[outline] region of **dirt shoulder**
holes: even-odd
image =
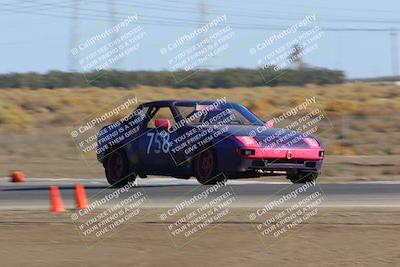
[[[265,246],[255,231],[255,225],[234,216],[227,218],[220,224],[186,246],[177,248],[166,231],[165,225],[150,215],[128,225],[123,230],[93,247],[86,248],[68,214],[54,215],[44,211],[0,211],[0,257],[4,266],[45,266],[107,266],[111,265],[154,266],[281,266],[396,266],[400,264],[399,222],[400,214],[397,210],[374,211],[368,210],[351,211],[325,210],[320,213],[318,217],[286,237]],[[147,211],[151,215],[155,211]]]

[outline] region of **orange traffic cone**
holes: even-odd
[[[76,209],[84,209],[88,207],[88,202],[84,187],[82,184],[76,184],[75,187],[75,195]]]
[[[49,190],[50,196],[50,198],[51,212],[56,213],[61,212],[65,212],[64,204],[60,194],[58,186],[50,186]]]
[[[11,182],[18,183],[23,183],[24,181],[24,175],[22,171],[13,171],[11,175]]]

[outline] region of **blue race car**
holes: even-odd
[[[178,178],[188,179],[194,175],[201,184],[213,184],[236,178],[249,178],[278,175],[286,175],[288,179],[294,183],[314,182],[321,171],[324,154],[324,148],[321,142],[310,135],[286,129],[273,129],[271,121],[266,123],[240,104],[227,102],[225,98],[213,101],[195,100],[167,100],[151,102],[139,105],[132,114],[121,120],[102,128],[98,134],[97,147],[97,158],[104,165],[106,178],[111,185],[122,186],[135,180],[136,176],[144,178],[148,175],[172,176]]]

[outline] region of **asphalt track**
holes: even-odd
[[[67,210],[72,209],[74,205],[74,184],[79,183],[84,185],[90,203],[102,199],[113,194],[117,189],[109,186],[105,179],[66,179],[27,178],[25,183],[11,183],[8,178],[0,178],[0,210],[40,210],[49,208],[49,185],[58,185]],[[323,197],[323,201],[320,207],[346,208],[400,208],[400,182],[389,181],[385,182],[368,182],[334,183],[330,184],[319,183],[296,196],[297,200],[318,191]],[[190,199],[194,196],[202,193],[212,186],[199,185],[195,179],[185,180],[170,178],[151,177],[149,178],[136,180],[137,185],[108,201],[104,206],[112,205],[116,201],[120,201],[140,191],[147,197],[143,207],[171,207],[182,201]],[[292,192],[301,186],[283,182],[269,182],[240,180],[230,180],[224,188],[218,189],[218,193],[229,191],[235,196],[235,200],[232,204],[233,207],[261,207]],[[294,198],[288,201],[283,205],[290,205]],[[213,193],[209,194],[208,200],[212,199]],[[205,197],[196,204],[201,204]]]

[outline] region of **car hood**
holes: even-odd
[[[276,147],[299,148],[311,148],[304,140],[304,138],[312,138],[316,140],[322,148],[322,142],[311,135],[297,132],[291,130],[279,128],[269,128],[265,126],[242,125],[220,125],[216,126],[207,126],[216,128],[221,129],[225,128],[225,135],[230,136],[252,136],[258,143],[262,147]]]

